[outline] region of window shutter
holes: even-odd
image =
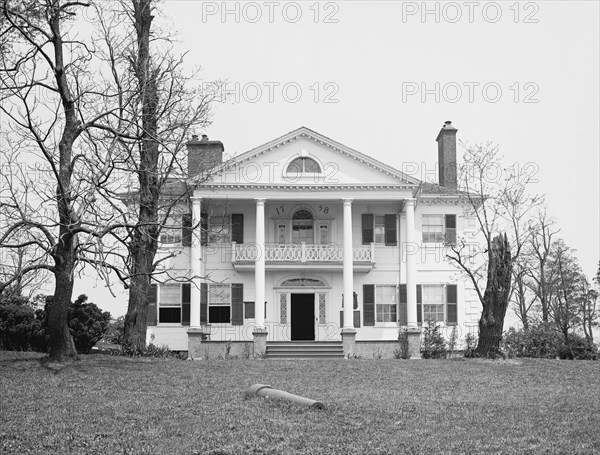
[[[393,246],[397,245],[396,224],[396,215],[392,214],[385,214],[385,244],[389,246]]]
[[[207,324],[208,291],[208,283],[201,283],[200,302],[200,318],[201,324]]]
[[[447,315],[447,324],[457,324],[457,285],[453,284],[448,284],[446,287]]]
[[[243,237],[244,225],[243,221],[245,216],[242,214],[231,214],[232,225],[231,238],[232,242],[236,242],[236,243],[240,244],[244,243],[244,235]]]
[[[422,322],[422,287],[421,285],[417,285],[417,323],[421,324]]]
[[[148,298],[147,324],[149,326],[153,326],[157,325],[157,294],[158,288],[156,284],[151,284],[150,286]]]
[[[362,244],[371,244],[374,240],[374,227],[373,214],[362,214]]]
[[[399,325],[407,325],[407,291],[406,284],[401,284],[399,287],[399,306],[398,319]]]
[[[447,243],[454,244],[456,243],[456,215],[445,215],[445,240]]]
[[[182,325],[190,325],[190,313],[191,291],[191,283],[183,283],[182,286],[182,321],[181,319]]]
[[[231,294],[232,316],[232,325],[243,325],[243,283],[232,283],[231,288]]]
[[[200,225],[201,233],[201,245],[207,245],[208,241],[208,215],[206,212],[202,212],[201,215]]]
[[[255,318],[255,306],[253,301],[246,301],[248,302],[244,302],[244,317],[247,319],[251,319]]]
[[[364,326],[375,326],[375,292],[374,285],[363,285],[363,298]]]
[[[184,214],[182,217],[182,246],[191,246],[192,240],[192,218],[191,214]]]
[[[360,310],[356,310],[353,312],[354,319],[353,317],[354,328],[359,328],[361,327],[360,318]]]

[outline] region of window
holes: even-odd
[[[229,323],[231,320],[231,286],[227,284],[228,285],[209,285],[208,292],[208,323]]]
[[[182,240],[182,219],[181,215],[171,215],[165,220],[161,230],[160,237],[160,242],[164,244],[180,244]]]
[[[442,323],[444,322],[444,308],[445,304],[444,293],[444,285],[422,285],[423,313],[423,321],[432,320],[430,321]]]
[[[381,323],[389,322],[396,323],[397,319],[397,293],[395,285],[375,285],[375,292],[376,322]]]
[[[385,216],[381,215],[382,216],[376,215],[374,218],[374,242],[377,244],[385,244]]]
[[[444,221],[442,215],[423,215],[423,223],[422,227],[423,243],[442,243],[444,235]]]
[[[366,213],[362,215],[362,243],[365,245],[372,243],[381,244],[388,246],[397,246],[397,215],[393,214],[375,215],[370,213]]]
[[[231,241],[231,220],[230,216],[210,216],[208,226],[208,239],[209,243],[222,243]]]
[[[287,226],[284,224],[278,224],[278,231],[277,229],[278,235],[278,242],[279,244],[283,244],[287,243],[286,240],[287,235],[286,237]]]
[[[314,240],[313,218],[311,213],[306,210],[302,209],[295,212],[292,222],[292,243],[301,243],[303,242],[312,244]]]
[[[293,160],[288,166],[286,170],[286,174],[290,175],[296,175],[306,173],[322,173],[319,164],[312,158],[301,157]]]
[[[328,243],[329,241],[329,234],[328,236],[329,226],[326,224],[320,224],[319,227],[319,243],[324,244]]]
[[[450,214],[452,215],[423,215],[422,231],[423,237],[423,243],[443,243],[447,242],[453,244],[456,242],[456,215]]]
[[[170,285],[160,285],[159,308],[159,323],[181,323],[181,284],[172,284]]]

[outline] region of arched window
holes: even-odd
[[[286,173],[296,175],[304,173],[321,173],[321,169],[318,163],[314,159],[305,157],[300,157],[295,159],[289,164],[287,168]]]
[[[292,243],[300,243],[304,242],[310,244],[314,243],[314,223],[312,214],[308,210],[302,209],[298,209],[294,214],[292,218]]]

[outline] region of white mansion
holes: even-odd
[[[312,345],[332,355],[389,355],[397,348],[398,326],[409,326],[412,352],[418,352],[419,325],[430,318],[444,326],[475,327],[481,311],[476,297],[454,267],[445,260],[444,242],[454,242],[458,231],[476,231],[472,220],[464,216],[464,202],[460,200],[456,179],[456,129],[447,121],[438,135],[439,185],[420,181],[374,159],[307,128],[302,127],[223,163],[223,143],[195,136],[188,144],[188,173],[190,181],[201,181],[178,223],[184,229],[168,230],[161,236],[163,252],[181,251],[167,262],[172,276],[190,277],[190,282],[153,285],[148,318],[148,340],[188,353],[194,358],[224,355],[276,357],[278,350],[293,356],[306,356]]]

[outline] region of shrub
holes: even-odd
[[[452,329],[449,339],[448,344],[448,357],[452,357],[456,348],[457,343],[458,339],[457,327],[455,324]]]
[[[109,323],[108,328],[104,335],[103,339],[108,342],[119,345],[123,345],[124,331],[124,317],[122,316]]]
[[[511,327],[503,336],[502,344],[502,348],[508,357],[556,358],[558,354],[558,348],[560,344],[560,338],[556,332],[549,324],[542,323],[537,325],[532,326],[526,331],[522,329],[517,330]]]
[[[434,359],[445,358],[447,353],[446,344],[443,335],[441,334],[439,325],[428,319],[423,330],[423,341],[421,349],[421,354],[424,359]]]
[[[465,348],[464,356],[467,358],[471,358],[476,357],[476,349],[478,341],[478,337],[472,333],[467,333],[464,338]]]
[[[411,355],[409,351],[409,342],[408,335],[406,329],[400,329],[398,335],[399,345],[399,349],[394,350],[394,358],[399,359],[410,359]]]
[[[68,314],[68,324],[77,352],[85,354],[90,352],[91,348],[102,338],[108,327],[110,319],[110,313],[104,312],[93,303],[87,303],[88,298],[85,294],[81,294],[70,306]]]
[[[42,309],[34,310],[25,297],[13,295],[0,301],[0,348],[10,350],[35,350],[41,352],[47,352],[49,338],[47,326],[47,311]],[[97,341],[99,341],[106,330],[111,315],[107,312],[102,312],[94,303],[86,303],[87,299],[86,295],[82,295],[70,305],[68,316],[68,325],[76,348],[79,353],[88,353]]]
[[[0,348],[7,350],[27,351],[31,349],[30,340],[35,313],[33,308],[29,305],[26,298],[12,295],[4,299],[0,303]]]
[[[593,344],[589,344],[585,338],[575,334],[571,334],[569,337],[568,342],[561,341],[558,347],[558,355],[560,359],[583,360],[599,360],[598,347]]]

